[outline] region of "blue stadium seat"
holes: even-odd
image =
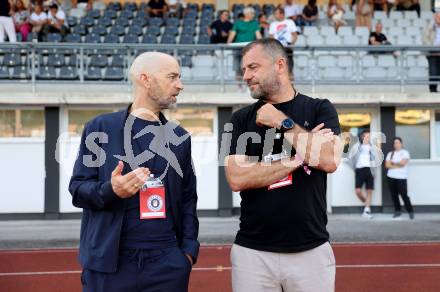
[[[114,54],[113,56],[112,54],[112,59],[110,63],[110,66],[113,67],[124,67],[125,65],[125,55]]]
[[[115,25],[118,25],[126,27],[129,26],[129,19],[123,16],[121,16],[115,20]]]
[[[142,43],[147,44],[157,44],[157,36],[155,35],[150,34],[146,34],[142,39]]]
[[[113,22],[111,18],[109,17],[103,17],[98,20],[98,25],[106,27],[108,27],[112,26]]]
[[[0,67],[0,79],[9,79],[10,77],[10,75],[9,68],[3,65],[1,66]]]
[[[109,11],[108,9],[104,11],[103,18],[105,18],[116,19],[117,17],[117,13],[116,11],[111,9]]]
[[[81,37],[80,35],[75,33],[71,33],[71,34],[66,35],[65,40],[65,42],[74,43],[80,43],[81,41]]]
[[[195,44],[195,39],[193,35],[183,35],[180,37],[179,44]]]
[[[89,16],[85,16],[80,19],[80,23],[79,24],[84,26],[89,27],[93,26],[95,23],[95,22],[94,18],[93,18]]]
[[[149,19],[149,26],[154,26],[159,27],[163,25],[164,23],[163,19],[158,17],[154,17]]]
[[[154,35],[159,36],[161,33],[160,27],[156,26],[152,26],[150,25],[147,30],[147,34],[152,35]]]
[[[124,80],[125,76],[124,75],[124,71],[122,67],[108,67],[105,72],[104,78],[103,78],[104,80],[113,81],[120,81]]]
[[[72,33],[78,34],[81,35],[86,35],[87,33],[87,27],[85,25],[81,25],[81,24],[76,26],[72,29]]]
[[[72,16],[68,16],[67,18],[67,22],[68,22],[70,28],[71,28],[75,27],[78,23],[78,21],[77,17]]]
[[[107,56],[100,54],[96,55],[92,55],[89,65],[91,67],[100,67],[102,68],[108,66],[108,60]]]
[[[25,66],[16,66],[14,67],[13,68],[12,78],[14,79],[29,79],[30,77],[30,73],[27,67]]]
[[[49,33],[47,36],[47,41],[50,42],[60,42],[62,41],[62,37],[61,34],[57,33]]]
[[[133,11],[129,10],[123,10],[119,16],[120,19],[124,18],[125,19],[129,20],[133,19],[134,16]]]
[[[113,26],[110,31],[110,34],[112,34],[116,35],[121,36],[125,35],[125,27],[123,25],[117,24]]]
[[[100,10],[94,9],[90,11],[89,11],[86,16],[88,16],[92,18],[96,19],[100,18],[101,14]]]
[[[133,24],[133,25],[129,27],[128,34],[137,35],[139,36],[143,34],[143,27],[139,25],[135,24]]]
[[[50,54],[48,55],[47,66],[54,67],[60,67],[65,65],[65,60],[64,55],[56,54]]]
[[[178,18],[172,17],[170,18],[168,18],[165,22],[167,27],[173,26],[174,27],[178,27],[180,24],[180,20]]]
[[[129,34],[125,35],[123,39],[123,43],[129,43],[134,44],[139,43],[139,40],[138,35],[134,34]]]
[[[164,35],[172,35],[177,36],[179,34],[179,30],[178,29],[176,26],[166,26],[164,31]]]
[[[40,66],[36,76],[37,79],[42,80],[50,80],[55,79],[57,78],[56,74],[55,67],[49,66]]]
[[[63,80],[77,80],[78,78],[78,73],[76,67],[69,66],[65,66],[60,69],[60,73],[59,74],[58,79]]]
[[[91,27],[90,32],[101,36],[105,36],[107,33],[107,27],[102,25],[99,25]]]
[[[182,34],[186,34],[186,35],[190,34],[194,35],[196,34],[196,30],[195,26],[184,26],[182,29]]]
[[[99,35],[95,33],[90,33],[86,35],[85,39],[85,43],[100,43],[101,41],[101,39]]]
[[[89,67],[85,73],[84,78],[86,80],[101,80],[102,78],[102,73],[100,68],[94,67]]]
[[[161,44],[176,44],[176,37],[171,35],[163,35],[161,39]]]

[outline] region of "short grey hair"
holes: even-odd
[[[254,14],[255,16],[255,11],[253,7],[247,7],[243,9],[243,14]]]

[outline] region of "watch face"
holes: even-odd
[[[285,119],[282,124],[283,127],[289,129],[291,129],[293,127],[294,123],[292,119]]]

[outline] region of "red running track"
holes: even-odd
[[[440,243],[418,243],[386,244],[371,243],[367,244],[333,244],[337,263],[336,284],[336,292],[413,292],[417,291],[430,292],[440,292]],[[80,267],[77,262],[77,250],[71,249],[45,249],[37,250],[0,251],[0,292],[73,292],[81,291],[80,280]],[[229,256],[230,246],[202,246],[198,263],[193,269],[190,282],[190,292],[225,292],[231,290],[230,279],[231,281]]]

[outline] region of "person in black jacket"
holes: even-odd
[[[146,291],[187,291],[191,268],[197,259],[199,247],[198,232],[196,180],[191,161],[191,142],[189,134],[182,128],[166,120],[161,111],[172,106],[183,87],[177,61],[169,55],[156,52],[147,52],[137,57],[131,66],[130,75],[133,85],[133,103],[126,110],[99,116],[87,123],[82,136],[78,158],[75,164],[69,188],[75,206],[83,209],[81,229],[79,261],[83,268],[82,277],[83,291],[93,292]]]

